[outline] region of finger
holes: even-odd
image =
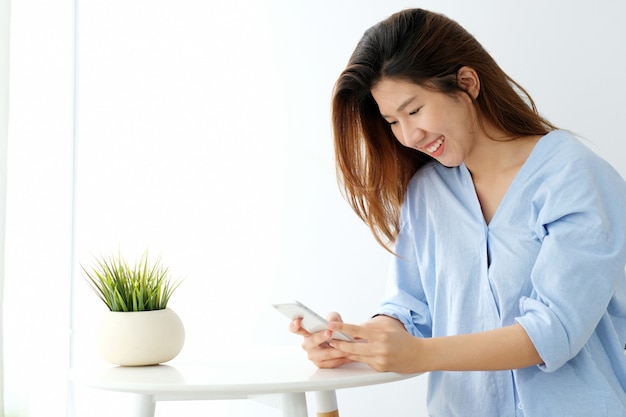
[[[367,351],[368,349],[367,344],[332,340],[329,345],[335,349],[329,349],[331,350],[338,351],[342,353],[341,359],[342,358],[348,362],[358,362],[366,364],[377,371],[380,370],[377,365],[377,358],[365,352],[361,352],[361,350]]]
[[[335,368],[351,362],[353,362],[353,361],[346,357],[342,357],[336,359],[324,361],[320,363],[316,363],[314,360],[313,363],[320,368],[325,368],[323,369],[331,368]]]
[[[308,336],[311,334],[303,328],[301,327],[302,318],[297,318],[292,321],[291,321],[289,326],[289,330],[293,333],[304,336]]]
[[[309,350],[305,349],[307,351],[308,359],[321,368],[332,368],[352,361],[348,358],[347,358],[345,353],[339,350],[331,348],[328,344],[324,343],[325,344],[317,346],[314,348]]]
[[[330,347],[326,342],[327,339],[323,337],[318,333],[316,333],[309,336],[305,336],[301,344],[302,348],[309,352],[315,351],[317,349],[329,349]]]
[[[388,369],[381,367],[373,357],[356,355],[346,355],[346,359],[352,362],[358,362],[363,363],[367,365],[374,370],[380,372],[384,372]]]
[[[324,344],[314,346],[313,348],[305,349],[307,353],[309,359],[315,362],[331,361],[338,359],[343,358],[347,355],[345,353],[339,350],[333,348],[327,343],[322,343]]]
[[[334,339],[328,342],[328,345],[335,350],[341,352],[344,356],[348,357],[353,360],[357,360],[362,361],[361,359],[356,359],[359,358],[372,356],[372,348],[370,344],[366,341],[360,342],[362,341],[351,342]]]
[[[328,345],[334,348],[329,350],[339,351],[348,362],[358,362],[366,364],[376,371],[382,371],[387,370],[385,367],[385,362],[382,362],[378,355],[375,355],[371,349],[371,346],[367,343],[350,342],[335,340],[331,340]]]
[[[340,322],[333,321],[328,323],[328,330],[333,331],[338,331],[349,335],[356,339],[363,339],[367,340],[371,339],[375,331],[372,329],[367,328],[363,326],[348,324]]]
[[[343,322],[342,318],[340,314],[336,312],[332,312],[328,314],[326,319],[330,322]]]
[[[305,335],[303,341],[302,346],[305,350],[310,351],[315,349],[319,347],[324,348],[329,348],[328,342],[330,338],[327,332],[329,331],[325,330],[311,334]]]

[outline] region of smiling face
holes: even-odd
[[[382,117],[390,124],[393,134],[402,145],[418,150],[436,159],[445,166],[459,166],[471,152],[481,130],[476,116],[476,112],[470,96],[464,93],[453,96],[429,89],[408,81],[384,78],[372,88],[371,92],[379,108]],[[478,87],[477,83],[475,88],[465,88],[471,95]]]

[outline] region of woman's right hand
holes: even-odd
[[[327,342],[331,334],[328,330],[317,332],[312,334],[302,328],[301,323],[302,319],[299,318],[292,321],[289,328],[291,332],[302,336],[304,340],[301,346],[307,353],[309,359],[319,368],[334,368],[352,361],[346,357],[344,353],[331,347]],[[337,313],[330,313],[327,318],[328,321],[343,322],[341,316]]]

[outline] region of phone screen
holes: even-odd
[[[281,304],[273,304],[273,306],[291,320],[298,318],[302,318],[302,327],[310,333],[314,333],[325,330],[327,327],[327,321],[325,319],[303,304],[297,301],[294,302]],[[332,338],[335,339],[347,341],[355,341],[352,337],[344,333],[335,331],[333,334]]]

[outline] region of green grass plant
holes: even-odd
[[[89,270],[81,265],[88,283],[110,310],[118,312],[145,311],[165,309],[173,292],[180,285],[180,281],[172,282],[168,268],[162,267],[160,257],[152,265],[149,261],[147,250],[136,264],[131,267],[121,255],[97,258],[95,266]]]

